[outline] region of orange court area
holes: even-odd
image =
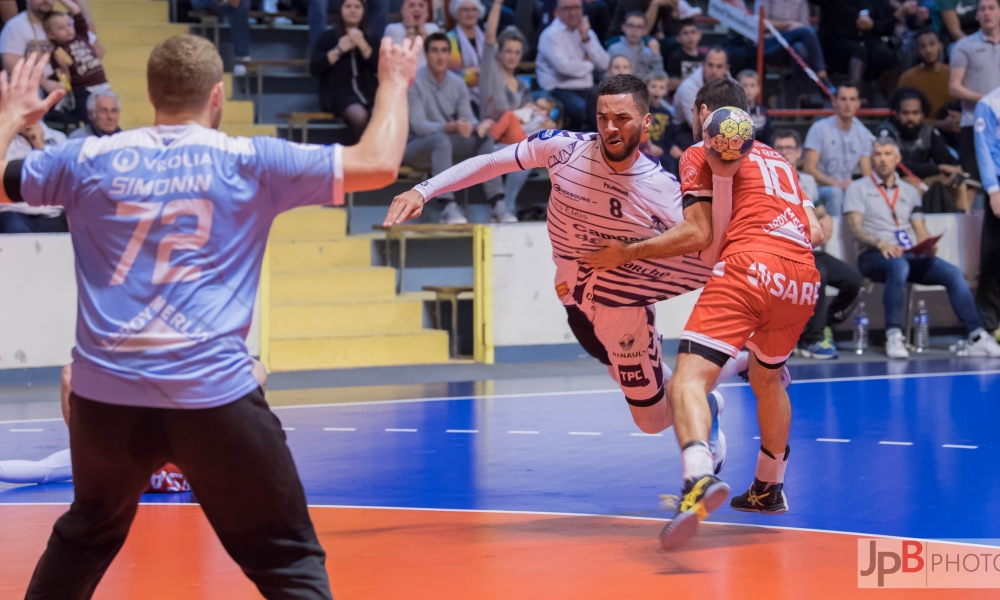
[[[862,590],[857,588],[857,537],[852,535],[707,523],[685,550],[668,554],[657,548],[657,535],[664,522],[652,519],[542,514],[315,507],[310,510],[325,549],[334,596],[339,599],[417,599],[421,600],[542,598],[549,599],[608,598],[630,599],[707,598],[839,600],[845,598],[869,598],[881,600],[997,598],[996,590]],[[191,600],[261,598],[224,551],[197,505],[145,505],[141,505],[129,538],[98,588],[95,599]],[[65,505],[0,506],[0,598],[21,597],[54,520],[66,509]]]

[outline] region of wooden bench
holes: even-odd
[[[281,11],[274,13],[269,13],[261,11],[249,11],[249,17],[255,19],[258,24],[262,24],[269,28],[275,28],[275,20],[282,17],[287,19],[295,24],[303,24],[307,21],[301,17],[298,13],[292,12],[285,12]]]
[[[249,96],[249,81],[251,76],[255,76],[257,84],[256,91],[256,100],[254,106],[254,119],[255,123],[258,121],[261,110],[261,106],[263,98],[263,76],[265,67],[282,67],[299,68],[308,67],[309,63],[309,59],[285,59],[261,60],[255,59],[242,63],[246,68],[246,72],[243,78],[243,87],[245,96]]]
[[[199,34],[204,37],[208,37],[211,32],[211,39],[218,50],[220,43],[220,16],[213,12],[207,11],[192,10],[188,14],[192,19],[197,19],[197,23],[192,23],[190,28],[199,30]]]
[[[474,299],[473,286],[423,286],[422,290],[435,293],[435,328],[442,329],[441,304],[444,300],[451,305],[450,348],[450,358],[458,358],[459,352],[458,301]]]
[[[406,224],[387,227],[380,225],[373,225],[373,229],[384,231],[386,243],[385,250],[385,258],[387,266],[392,266],[391,251],[391,241],[396,240],[399,244],[399,251],[400,257],[398,271],[399,275],[396,289],[398,294],[402,290],[406,261],[406,248],[408,240],[420,240],[470,238],[474,236],[474,224],[456,225],[432,224]]]
[[[341,129],[346,128],[346,124],[341,121],[331,113],[321,112],[293,112],[289,113],[281,113],[276,116],[287,121],[288,132],[287,139],[290,141],[294,141],[293,131],[298,128],[300,132],[299,142],[308,143],[308,136],[310,127],[313,123],[320,122],[329,122],[324,124],[331,129]]]

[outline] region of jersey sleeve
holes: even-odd
[[[713,175],[705,157],[703,145],[696,145],[687,149],[680,158],[679,167],[682,197],[692,196],[701,199],[711,200],[713,192]]]
[[[998,136],[998,125],[997,114],[987,102],[981,100],[976,104],[974,126],[975,149],[983,187],[989,195],[1000,190],[1000,175],[998,171],[1000,167],[1000,136]]]
[[[252,140],[257,153],[257,174],[266,185],[270,193],[262,196],[270,198],[275,214],[301,206],[327,204],[344,205],[344,177],[342,157],[343,146],[336,144],[329,146],[296,143],[269,137],[257,137]]]
[[[85,139],[79,139],[55,146],[49,146],[40,151],[33,151],[22,161],[20,190],[23,201],[32,206],[61,206],[65,208],[71,208],[76,196],[75,190],[79,181],[85,176],[81,173],[87,164],[78,162],[78,158]]]
[[[515,159],[520,169],[543,168],[551,168],[557,165],[567,163],[576,144],[583,140],[576,134],[561,130],[544,130],[535,133],[515,146]]]

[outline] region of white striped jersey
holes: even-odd
[[[597,273],[585,268],[567,269],[568,263],[574,265],[583,254],[599,249],[594,240],[607,239],[635,242],[654,237],[683,221],[683,210],[679,182],[656,162],[643,153],[627,171],[615,172],[604,160],[599,134],[593,133],[575,133],[559,130],[546,130],[489,155],[474,157],[416,186],[425,199],[467,187],[519,169],[547,168],[552,185],[546,220],[559,272],[576,281],[557,281],[557,291],[565,302],[570,291],[578,304],[586,300],[609,306],[642,306],[702,288],[712,271],[694,255],[665,259],[633,261],[612,270]],[[575,279],[568,273],[576,270]]]

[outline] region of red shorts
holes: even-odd
[[[733,357],[745,346],[754,352],[760,361],[770,364],[781,364],[791,355],[808,320],[812,317],[818,296],[822,291],[819,274],[814,265],[790,260],[767,252],[741,252],[729,255],[716,265],[681,335],[681,339]]]

